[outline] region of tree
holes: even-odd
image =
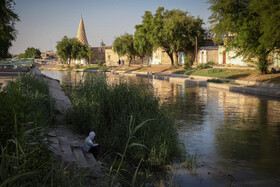
[[[62,40],[58,42],[57,43],[56,47],[58,56],[65,62],[69,61],[69,65],[70,64],[72,59],[88,59],[88,60],[92,58],[92,54],[93,54],[91,49],[90,46],[80,43],[77,38],[69,38],[66,36],[64,36]]]
[[[30,47],[26,49],[24,54],[24,58],[40,58],[41,57],[41,53],[40,50],[33,47]]]
[[[145,20],[144,22],[143,20],[142,25],[136,25],[135,28],[136,30],[134,34],[134,47],[136,52],[142,60],[142,64],[145,56],[151,56],[151,55],[153,51],[153,47],[152,43],[149,38],[148,35],[147,25],[145,25]]]
[[[71,58],[72,48],[70,41],[70,39],[66,36],[64,36],[62,40],[58,42],[57,43],[56,47],[57,51],[57,55],[61,58],[63,62],[67,62],[69,59],[69,63],[71,62]]]
[[[11,47],[13,39],[14,41],[16,37],[15,22],[19,21],[19,18],[17,14],[15,12],[14,14],[13,6],[16,4],[12,1],[14,0],[0,0],[0,58],[4,58],[7,57],[9,48]]]
[[[128,55],[126,56],[130,59],[129,61],[129,65],[130,65],[133,58],[134,60],[137,53],[134,47],[134,42],[133,35],[126,33],[125,34],[115,38],[114,42],[113,43],[113,48],[114,52],[118,52],[116,53],[120,56]]]
[[[279,31],[280,22],[279,18],[280,14],[279,0],[266,0],[262,1],[254,0],[244,0],[240,1],[232,0],[209,0],[211,10],[213,14],[209,18],[212,24],[212,31],[214,34],[215,43],[220,42],[226,39],[226,50],[235,49],[238,55],[242,55],[246,58],[258,57],[258,67],[262,73],[267,73],[268,61],[268,57],[269,53],[277,48],[279,49],[280,37],[280,29]]]
[[[107,45],[102,41],[104,40],[101,40],[100,47],[103,47]]]
[[[93,52],[91,47],[89,46],[87,46],[87,51],[86,55],[88,60],[88,63],[90,63],[93,57]]]
[[[159,7],[156,11],[155,15],[148,11],[145,12],[142,22],[142,26],[144,30],[148,40],[152,43],[154,49],[158,47],[162,47],[166,52],[170,58],[172,65],[174,65],[174,60],[173,56],[175,55],[175,61],[178,66],[179,52],[182,51],[188,53],[194,51],[197,37],[199,42],[202,42],[204,31],[202,27],[203,23],[202,19],[191,16],[186,11],[182,11],[177,9],[170,10],[166,10],[162,7]]]

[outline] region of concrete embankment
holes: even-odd
[[[221,79],[219,80],[240,84],[238,85],[234,85],[218,83],[207,82],[208,79],[213,79],[213,77],[193,76],[174,74],[167,74],[148,72],[133,72],[129,71],[125,72],[121,71],[115,71],[112,73],[123,75],[152,78],[155,79],[167,81],[176,83],[181,84],[196,86],[205,86],[211,88],[225,89],[230,91],[244,93],[259,95],[261,95],[271,97],[280,98],[280,84],[265,83],[261,82],[251,81],[238,80],[226,79]]]

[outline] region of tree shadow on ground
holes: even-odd
[[[232,75],[225,77],[225,78],[230,79],[236,79],[248,77],[250,74],[248,73],[244,74]]]
[[[135,71],[142,69],[141,67],[133,69],[132,69],[125,71],[125,73],[129,73]]]
[[[280,84],[280,76],[276,76],[278,77],[268,78],[270,79],[266,79],[262,82],[270,83],[273,83]]]
[[[181,70],[173,72],[173,74],[183,74],[187,71],[183,70]]]

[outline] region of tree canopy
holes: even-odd
[[[134,47],[134,39],[133,35],[126,33],[125,34],[115,38],[114,42],[113,43],[113,49],[119,56],[123,56],[128,55],[126,56],[130,59],[129,64],[129,66],[132,60],[137,54],[137,53]]]
[[[141,25],[136,25],[136,30],[135,34],[140,35],[141,42],[135,47],[142,53],[141,44],[145,44],[144,47],[146,47],[148,54],[150,53],[150,44],[154,50],[158,47],[162,47],[166,52],[170,58],[172,65],[174,65],[174,60],[173,56],[175,55],[175,61],[178,65],[179,52],[183,52],[187,53],[194,52],[197,37],[199,43],[201,43],[203,39],[204,30],[202,27],[203,23],[202,19],[191,16],[187,11],[183,11],[178,9],[169,10],[159,7],[156,11],[154,16],[150,11],[146,11],[143,17]]]
[[[12,44],[12,41],[15,40],[16,36],[15,22],[19,21],[19,19],[18,15],[14,12],[13,7],[16,4],[12,1],[14,0],[0,0],[0,58],[4,58],[8,56],[8,51]]]
[[[90,46],[80,43],[77,38],[69,38],[66,36],[64,36],[61,41],[58,41],[56,47],[58,56],[62,59],[63,62],[67,62],[69,59],[69,63],[71,63],[71,60],[74,59],[79,59],[79,60],[84,58],[88,60],[89,61],[91,60],[93,53]]]
[[[239,1],[233,0],[209,0],[211,13],[210,20],[212,24],[212,31],[214,34],[215,43],[223,41],[226,37],[226,49],[235,49],[238,55],[244,55],[245,58],[258,57],[258,66],[262,73],[267,73],[268,62],[267,60],[269,53],[277,48],[279,49],[280,37],[280,32],[279,28],[280,24],[280,8],[278,0],[266,0],[262,1],[254,0],[243,0]]]
[[[150,21],[151,23],[150,18],[152,18],[152,15],[148,13],[147,14],[145,13],[144,17],[143,15],[143,20],[141,25],[136,25],[135,28],[136,29],[134,35],[134,47],[136,52],[140,57],[142,60],[143,62],[143,58],[146,56],[151,56],[151,55],[153,51],[153,44],[150,37],[148,33],[149,33],[150,27],[149,23]]]
[[[30,47],[26,49],[24,54],[24,58],[40,58],[41,57],[41,53],[40,50],[33,47]]]

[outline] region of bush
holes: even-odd
[[[193,58],[188,54],[186,55],[184,55],[184,59],[185,61],[184,65],[184,69],[190,69],[193,63]]]
[[[208,63],[204,64],[199,64],[196,68],[197,70],[204,69],[212,68],[212,66]]]
[[[129,135],[128,128],[131,116],[133,116],[133,124],[135,126],[148,119],[153,119],[136,132],[134,142],[145,145],[147,149],[140,147],[133,147],[128,150],[125,157],[129,162],[137,165],[140,159],[144,159],[146,164],[150,166],[163,165],[169,162],[173,159],[181,154],[181,150],[178,141],[174,121],[160,105],[158,99],[154,97],[152,92],[147,89],[142,85],[137,85],[125,83],[113,84],[108,84],[103,76],[87,77],[84,83],[79,84],[73,89],[70,97],[73,105],[73,111],[69,115],[70,122],[77,130],[86,135],[92,130],[96,132],[98,141],[102,146],[103,152],[122,153]]]
[[[103,67],[105,62],[102,60],[97,60],[98,67],[101,68]]]
[[[215,65],[215,62],[209,61],[207,64],[212,66]]]

